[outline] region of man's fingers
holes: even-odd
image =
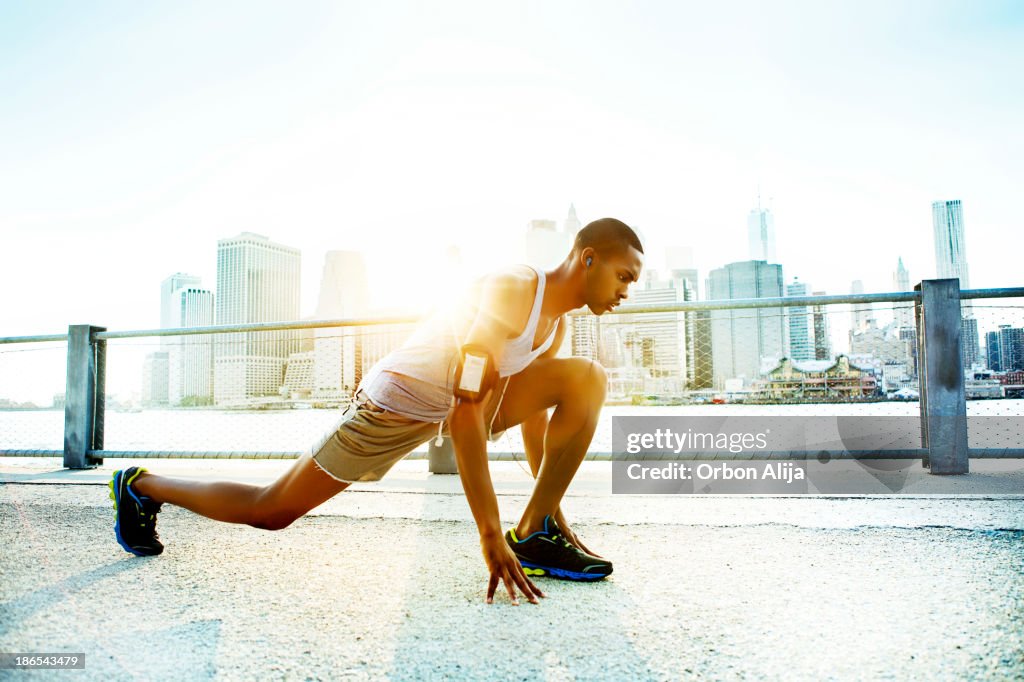
[[[578,537],[574,535],[571,541],[581,550],[586,553],[599,558],[604,558],[588,548]]]
[[[517,570],[513,572],[513,578],[520,589],[531,603],[538,603],[536,595],[538,591],[526,577],[520,566]]]
[[[534,593],[540,597],[546,598],[546,595],[538,588],[535,585],[529,578],[524,575],[524,578]]]
[[[498,562],[496,569],[490,573],[486,602],[492,604],[499,580],[504,583],[510,602],[514,605],[518,605],[519,601],[516,589],[517,587],[530,602],[535,604],[539,603],[537,598],[546,596],[526,575],[518,561],[514,563],[501,565],[505,562]]]
[[[496,589],[498,582],[498,575],[495,573],[491,573],[488,588],[486,603],[493,603],[493,599]]]
[[[505,571],[503,581],[507,589],[510,600],[513,605],[519,605],[518,599],[513,586],[513,581],[510,577],[508,571]]]

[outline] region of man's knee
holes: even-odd
[[[258,515],[248,524],[259,529],[275,531],[284,529],[291,525],[299,516],[292,514],[279,514]]]
[[[271,497],[264,495],[258,498],[254,506],[249,524],[256,528],[275,531],[284,529],[291,525],[295,520],[301,517],[302,513],[281,506]]]
[[[599,362],[591,360],[591,382],[593,387],[603,396],[607,389],[608,379],[605,368]]]
[[[603,402],[607,386],[607,374],[602,365],[596,361],[585,358],[571,358],[572,365],[570,371],[571,381],[575,394],[572,398],[579,399],[579,393],[596,401]]]

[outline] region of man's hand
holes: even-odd
[[[518,587],[531,603],[538,603],[537,597],[546,597],[527,577],[518,560],[501,535],[488,535],[481,538],[482,552],[490,573],[486,602],[493,603],[493,599],[499,580],[505,584],[511,602],[514,606],[519,604],[515,588]]]
[[[554,519],[568,541],[579,549],[586,553],[599,558],[604,558],[600,555],[586,547],[571,529],[560,508],[554,513]]]

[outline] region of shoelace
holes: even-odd
[[[140,525],[146,528],[148,532],[154,540],[159,538],[158,533],[155,528],[155,514],[147,517],[143,517],[144,521]]]
[[[140,508],[140,516],[142,520],[139,527],[143,527],[150,531],[154,539],[158,539],[159,536],[155,528],[155,523],[156,515],[160,510],[163,504],[159,504],[152,508],[151,507],[152,513],[147,513],[148,509],[144,506]]]
[[[554,534],[552,537],[553,540],[560,541],[564,547],[571,549],[575,549],[574,545],[568,541],[565,537],[560,534]]]

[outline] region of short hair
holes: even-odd
[[[590,247],[602,255],[626,245],[631,246],[643,254],[643,247],[636,233],[623,222],[613,218],[603,218],[589,223],[577,233],[573,247],[573,253],[579,253],[585,248]]]

